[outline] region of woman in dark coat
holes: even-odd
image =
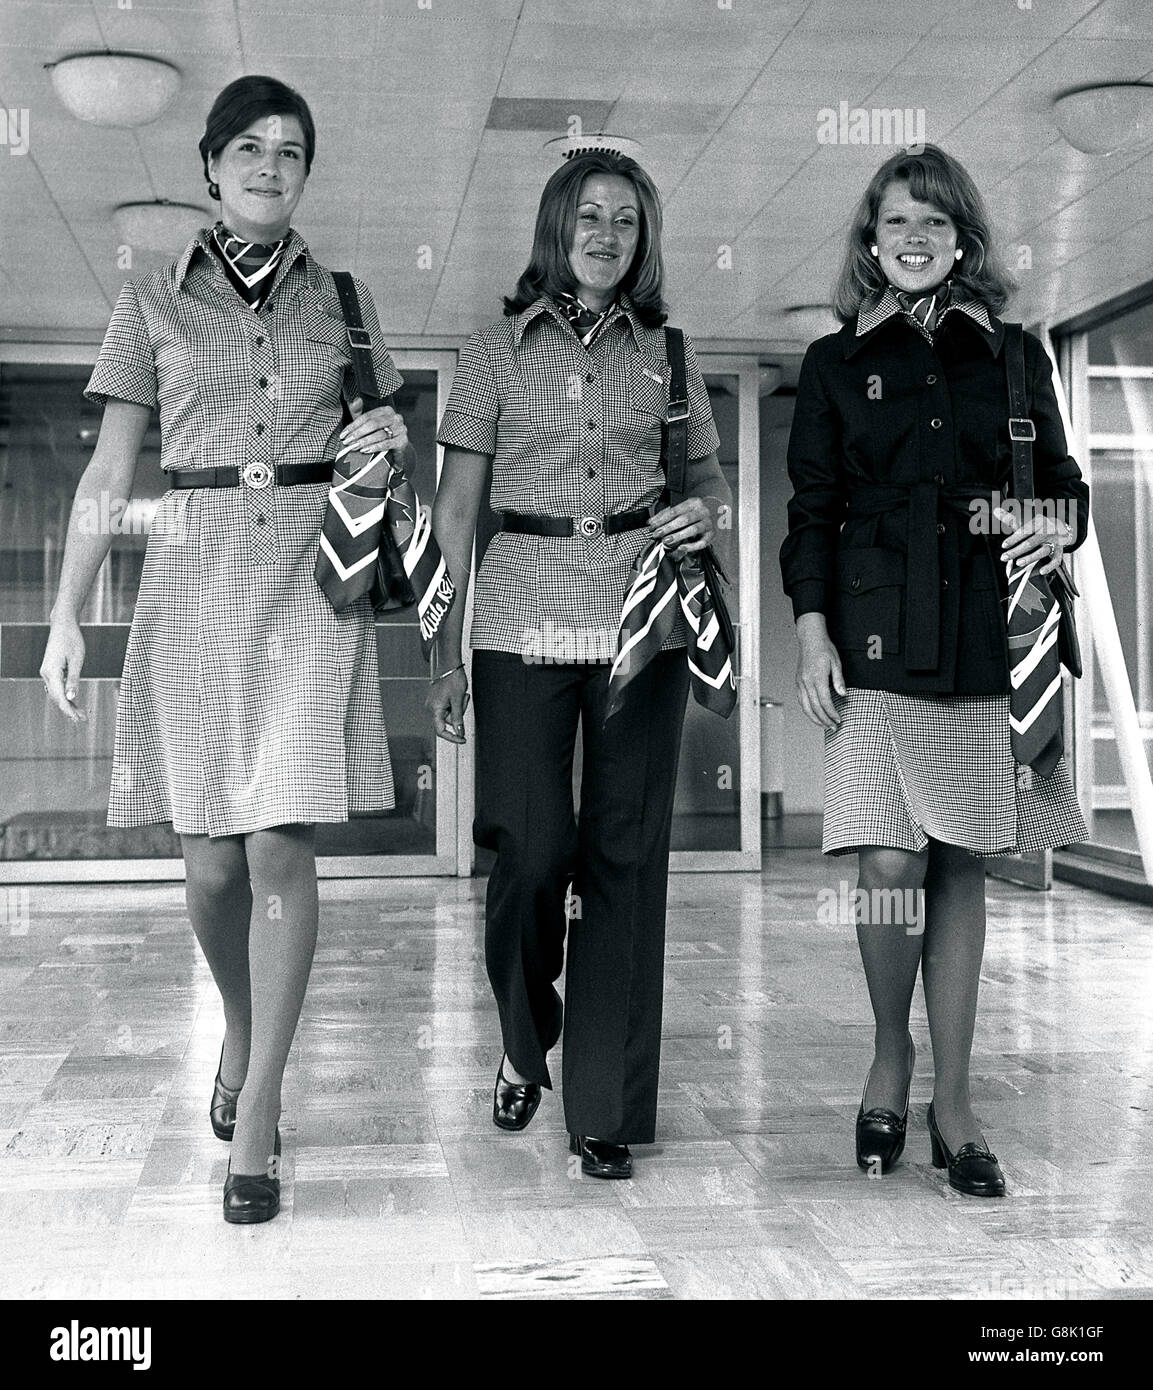
[[[834,307],[844,327],[810,345],[802,366],[788,460],[794,490],[780,562],[800,641],[797,688],[805,714],[825,730],[825,853],[859,855],[858,936],[876,1022],[875,1053],[857,1120],[857,1160],[863,1168],[888,1172],[903,1148],[915,1052],[907,1024],[918,965],[922,972],[936,1074],[929,1120],[935,1166],[947,1166],[951,1185],[973,1195],[1003,1195],[1004,1177],[983,1140],[969,1097],[969,1066],[985,930],[984,857],[1062,845],[1086,837],[1064,759],[1044,778],[1016,765],[1011,751],[1005,616],[1006,562],[1050,572],[1085,538],[1089,492],[1066,446],[1046,354],[1036,336],[1024,334],[1028,409],[1035,426],[1034,483],[1039,512],[1017,526],[998,504],[1011,490],[1012,466],[1002,310],[1013,284],[996,259],[981,198],[962,166],[938,149],[927,145],[921,155],[895,155],[873,176],[855,216]],[[920,911],[902,925],[870,904],[919,901]]]

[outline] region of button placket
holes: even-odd
[[[266,328],[253,337],[253,386],[249,394],[249,417],[251,428],[247,442],[246,467],[253,485],[242,477],[250,559],[255,565],[275,563],[280,557],[277,539],[275,481],[264,482],[274,478],[275,461],[272,451],[272,427],[275,421],[275,392],[269,388],[279,380],[276,373],[277,361],[274,346]]]

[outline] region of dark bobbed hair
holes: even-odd
[[[634,259],[618,288],[630,298],[638,318],[646,326],[659,327],[667,318],[663,295],[664,269],[661,248],[662,219],[658,189],[643,168],[631,157],[609,150],[591,150],[576,154],[551,175],[541,195],[529,264],[519,278],[513,294],[504,298],[504,313],[509,316],[524,311],[542,295],[556,296],[560,292],[576,293],[577,283],[569,263],[582,184],[590,174],[617,174],[633,183],[639,206],[639,240]]]
[[[299,121],[304,135],[306,173],[310,172],[315,152],[315,126],[308,104],[298,92],[277,79],[261,75],[248,75],[235,80],[218,93],[207,118],[205,130],[199,142],[205,178],[209,183],[211,195],[215,198],[218,194],[208,172],[208,157],[217,157],[229,142],[250,127],[254,121],[267,116],[295,116]]]
[[[862,305],[874,300],[887,282],[877,259],[869,253],[874,243],[881,200],[890,182],[906,181],[912,198],[933,204],[949,215],[957,227],[958,243],[964,254],[951,273],[952,282],[983,302],[994,313],[1000,313],[1017,285],[1001,260],[993,243],[990,221],[982,199],[972,179],[960,162],[933,144],[925,144],[920,154],[904,150],[887,159],[873,176],[852,218],[845,256],[833,297],[833,312],[842,323],[854,322]]]

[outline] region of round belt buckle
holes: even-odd
[[[580,519],[579,525],[579,529],[582,535],[587,538],[592,538],[603,532],[603,523],[601,519],[595,517],[587,516]]]
[[[245,485],[252,489],[257,490],[270,486],[273,480],[273,471],[268,465],[258,462],[250,462],[243,470],[242,477]]]

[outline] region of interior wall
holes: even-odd
[[[775,393],[760,401],[760,457],[761,565],[760,619],[761,625],[761,696],[783,704],[780,742],[783,777],[782,804],[785,814],[821,812],[823,805],[823,781],[822,764],[823,734],[805,718],[797,701],[794,682],[797,651],[791,605],[781,586],[779,551],[787,529],[786,507],[791,493],[786,464],[786,453],[795,400],[793,393]]]

